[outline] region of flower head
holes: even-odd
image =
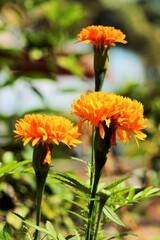
[[[105,26],[99,25],[97,26],[93,25],[82,29],[80,33],[77,36],[79,40],[83,43],[90,43],[99,48],[104,47],[106,48],[111,45],[114,46],[116,42],[119,42],[125,44],[128,42],[125,39],[126,35],[120,30],[110,26]]]
[[[31,142],[33,147],[41,143],[42,145],[51,146],[54,144],[58,145],[61,142],[65,144],[69,147],[73,146],[74,147],[81,142],[77,139],[79,137],[80,133],[78,133],[78,128],[77,126],[73,126],[73,123],[69,120],[61,116],[51,116],[43,114],[27,114],[21,119],[16,122],[14,133],[17,133],[16,134],[15,138],[20,139],[24,142],[24,146]],[[49,150],[49,146],[48,149],[46,157],[44,161],[44,163],[49,161],[50,157],[51,158]]]
[[[86,120],[90,121],[92,125],[99,128],[100,135],[103,140],[105,136],[105,130],[106,126],[112,130],[111,139],[111,145],[116,145],[116,135],[118,135],[120,140],[127,144],[130,140],[131,134],[137,139],[144,140],[147,136],[140,130],[146,128],[146,124],[148,120],[144,118],[143,113],[143,105],[139,102],[135,100],[131,100],[130,98],[123,97],[112,93],[100,92],[94,92],[82,95],[76,100],[74,102],[72,106],[73,109],[71,113],[82,117],[80,124]]]

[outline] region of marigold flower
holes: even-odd
[[[48,146],[51,145],[55,144],[57,145],[61,142],[65,144],[69,147],[73,146],[74,147],[81,142],[77,138],[79,137],[80,133],[78,133],[78,128],[77,126],[73,126],[73,123],[69,120],[61,116],[51,116],[43,114],[44,115],[38,114],[26,114],[22,119],[18,120],[15,126],[16,130],[13,130],[16,134],[15,138],[20,139],[24,142],[24,146],[31,142],[33,147],[38,144],[41,143]],[[44,161],[44,163],[49,162],[51,157],[49,150],[49,146],[48,149],[46,157]]]
[[[82,95],[76,100],[74,102],[72,106],[73,110],[72,109],[71,113],[76,115],[82,117],[82,119],[79,124],[80,125],[86,120],[90,121],[92,125],[98,127],[101,138],[104,139],[105,133],[104,127],[105,125],[112,130],[111,145],[116,145],[116,135],[118,135],[120,140],[127,144],[130,140],[131,134],[137,139],[143,140],[147,137],[141,130],[145,128],[148,121],[143,115],[144,110],[143,105],[139,102],[135,100],[131,100],[130,98],[120,96],[112,93],[100,92],[94,92]]]
[[[106,48],[111,45],[114,46],[116,42],[119,42],[125,44],[128,42],[125,39],[126,35],[120,30],[110,26],[104,26],[100,25],[96,26],[97,25],[93,25],[82,29],[80,33],[77,36],[79,40],[83,43],[90,43],[97,47],[101,48],[102,47],[106,47]]]

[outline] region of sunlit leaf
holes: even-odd
[[[116,180],[111,184],[106,187],[105,190],[109,190],[116,187],[117,186],[123,182],[125,182],[128,178],[129,180],[130,176],[127,176],[121,179],[117,180]]]
[[[60,180],[58,181],[68,184],[66,185],[70,185],[70,186],[75,188],[85,193],[89,194],[90,192],[90,186],[88,185],[83,181],[77,177],[76,177],[73,175],[69,173],[63,173],[65,174],[57,173],[56,176],[53,177],[58,180]]]
[[[0,177],[2,177],[4,175],[13,173],[13,169],[14,170],[29,163],[30,162],[32,161],[30,160],[26,160],[21,162],[13,161],[5,165],[0,168]]]
[[[133,187],[131,187],[129,191],[129,193],[127,197],[128,202],[129,201],[132,200],[135,194],[135,188]]]
[[[159,192],[160,194],[160,188],[157,188],[149,187],[144,190],[144,195],[145,197],[149,197],[153,195],[154,194]]]
[[[144,189],[144,190],[137,193],[133,198],[133,200],[140,200],[140,199],[152,197],[157,195],[157,197],[160,193],[160,189],[158,188],[154,188],[150,186]]]
[[[46,224],[46,229],[50,232],[50,236],[51,234],[54,238],[55,240],[56,238],[56,233],[54,228],[51,222],[49,221],[47,221]]]
[[[107,206],[106,205],[103,209],[103,212],[107,218],[116,223],[119,225],[124,226],[123,222],[121,221],[117,215],[112,209]]]
[[[65,240],[67,239],[63,237],[61,233],[59,233],[58,236],[58,240]]]

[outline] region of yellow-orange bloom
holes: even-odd
[[[90,121],[93,126],[99,127],[100,135],[103,139],[105,137],[105,133],[104,126],[105,125],[112,130],[111,145],[116,145],[116,135],[118,135],[120,140],[127,144],[130,139],[132,133],[136,140],[138,139],[143,140],[147,137],[141,130],[145,128],[148,121],[143,115],[144,110],[143,105],[139,102],[135,100],[131,100],[130,98],[120,96],[112,93],[100,92],[94,92],[82,95],[76,100],[74,102],[72,106],[73,109],[71,113],[76,115],[82,117],[80,124],[86,120]]]
[[[16,122],[14,133],[17,133],[16,134],[15,138],[20,139],[24,142],[24,146],[30,142],[31,142],[33,147],[38,144],[40,143],[48,145],[56,144],[57,145],[61,142],[65,144],[69,147],[73,146],[74,147],[81,142],[77,138],[79,137],[80,133],[78,133],[78,128],[77,126],[73,126],[73,123],[69,120],[61,116],[51,116],[43,114],[27,114],[21,119]],[[45,161],[49,162],[50,156],[49,147],[48,149]]]
[[[125,44],[128,42],[125,39],[126,35],[120,30],[110,26],[105,26],[99,25],[97,26],[93,25],[82,29],[80,33],[77,36],[80,41],[84,43],[90,43],[97,47],[101,48],[102,47],[107,47],[111,45],[114,46],[116,42],[119,42]]]

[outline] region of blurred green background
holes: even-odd
[[[83,93],[94,89],[93,55],[92,46],[78,43],[76,37],[82,28],[92,24],[113,26],[125,32],[128,44],[123,46],[118,44],[110,49],[110,62],[103,90],[120,94],[134,98],[142,102],[145,110],[145,115],[150,121],[146,133],[148,137],[145,142],[141,142],[138,149],[134,140],[126,146],[120,144],[114,149],[109,157],[109,162],[103,177],[108,178],[130,173],[132,177],[130,184],[139,185],[143,187],[148,185],[159,186],[160,182],[160,80],[160,0],[99,0],[95,1],[79,0],[23,0],[12,1],[0,0],[0,7],[0,160],[2,166],[14,160],[32,159],[32,149],[29,145],[24,149],[21,142],[15,142],[13,138],[13,129],[16,120],[27,113],[43,113],[63,115],[76,121],[69,113],[73,100]],[[35,216],[34,208],[35,188],[34,176],[30,174],[4,175],[0,180],[0,227],[6,219],[13,227],[17,231],[21,228],[22,222],[14,219],[10,211],[14,209],[25,217],[31,218]],[[65,232],[74,226],[74,222],[78,221],[69,216],[67,209],[75,208],[64,198],[64,194],[70,200],[76,197],[69,190],[57,184],[53,185],[47,184],[42,213],[44,222],[47,219],[56,222],[57,228]],[[84,178],[83,171],[78,171],[77,163],[69,159],[69,155],[81,157],[88,161],[90,153],[90,132],[85,131],[82,137],[84,144],[71,152],[62,147],[54,149],[54,168],[58,171],[72,171]],[[134,221],[128,228],[133,228],[139,226],[156,228],[160,223],[160,202],[155,198],[153,201],[146,202],[136,210],[134,208],[134,215],[128,216],[127,209],[125,215],[128,223],[130,218]],[[150,239],[149,234],[143,239]]]

